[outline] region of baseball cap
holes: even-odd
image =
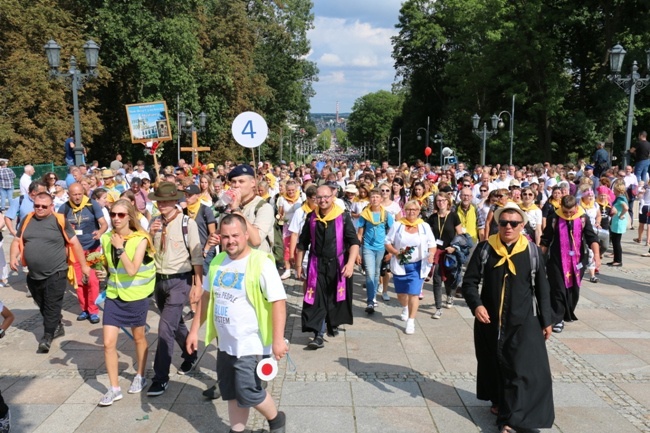
[[[253,177],[255,176],[255,172],[251,166],[246,164],[242,164],[237,166],[228,173],[228,180],[232,180],[233,178],[238,177],[245,175],[247,175]]]
[[[184,191],[185,193],[193,195],[200,194],[200,189],[197,185],[193,184],[190,184],[184,188]]]

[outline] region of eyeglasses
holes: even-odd
[[[515,228],[519,226],[521,224],[523,224],[523,221],[515,221],[503,220],[499,220],[499,222],[498,222],[500,227],[506,227],[509,225],[513,228]]]
[[[109,216],[112,218],[114,218],[116,217],[120,219],[124,219],[128,214],[124,212],[109,212]]]
[[[493,197],[500,198],[504,197],[504,195],[502,194],[497,194]]]
[[[407,208],[403,210],[406,212],[419,212],[419,209],[413,208]]]
[[[534,196],[534,194],[532,193],[522,193],[522,196]]]
[[[33,205],[34,209],[47,209],[51,207],[51,205],[39,205],[35,204]]]
[[[315,199],[318,200],[326,200],[324,201],[331,199],[332,197],[332,195],[328,195],[326,196],[316,196]]]
[[[436,203],[447,203],[448,201],[444,199],[440,200],[435,200]]]
[[[463,187],[471,187],[471,184],[463,184]]]
[[[480,192],[486,192],[489,190],[485,189],[480,189]]]

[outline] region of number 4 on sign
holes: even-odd
[[[233,138],[242,146],[248,148],[254,148],[260,146],[266,139],[268,135],[268,126],[264,118],[257,113],[253,112],[243,112],[236,117],[232,124],[231,130]]]
[[[248,120],[243,129],[241,133],[243,135],[250,135],[251,139],[254,139],[256,133],[253,128],[253,122],[252,120]]]

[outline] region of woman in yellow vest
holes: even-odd
[[[152,242],[148,233],[144,231],[138,221],[135,208],[128,200],[120,199],[114,203],[109,214],[114,230],[103,235],[101,241],[108,272],[105,306],[103,320],[103,336],[106,367],[110,383],[110,388],[100,401],[99,406],[110,406],[113,402],[123,398],[118,379],[118,359],[116,344],[120,327],[131,327],[136,351],[137,373],[128,391],[130,393],[140,393],[146,384],[144,377],[148,350],[145,334],[146,319],[149,305],[149,298],[154,291],[155,279],[154,251]]]

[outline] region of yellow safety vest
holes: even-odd
[[[109,276],[107,282],[106,297],[112,299],[119,298],[123,301],[137,301],[148,297],[153,293],[155,286],[155,278],[156,272],[154,260],[147,264],[142,264],[134,276],[129,276],[120,259],[116,266],[113,262],[111,254],[113,247],[110,241],[111,233],[105,233],[101,239],[102,248],[104,252],[108,265]],[[147,238],[142,235],[135,234],[132,238],[127,241],[125,245],[125,252],[132,261],[138,246],[142,240]]]

